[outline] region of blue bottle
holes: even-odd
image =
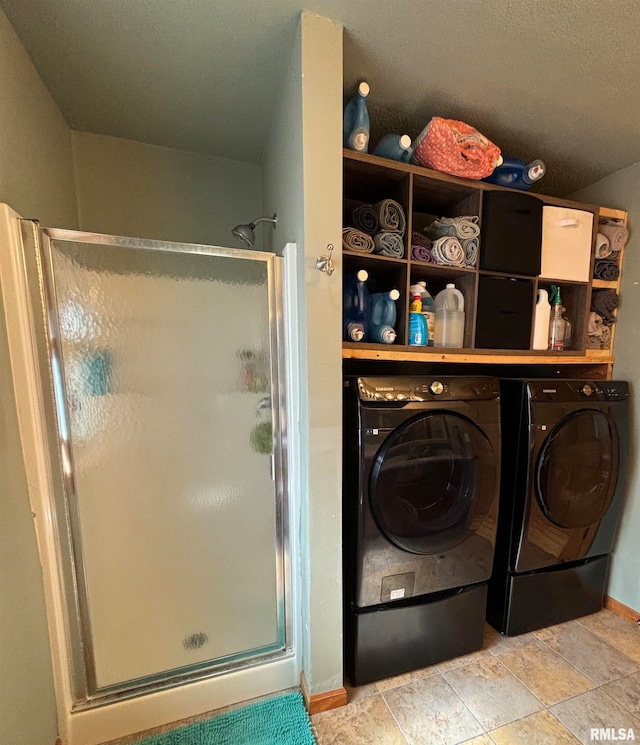
[[[396,335],[394,328],[396,321],[396,308],[395,301],[399,300],[400,292],[395,289],[388,292],[371,294],[370,299],[370,326],[369,341],[378,343],[389,344],[395,343]]]
[[[370,300],[366,282],[369,274],[363,269],[356,273],[344,276],[343,295],[343,337],[345,341],[358,342],[364,341],[368,338],[369,328]]]
[[[504,156],[501,165],[497,166],[491,175],[483,179],[483,181],[496,184],[502,186],[514,188],[522,190],[529,190],[532,184],[544,176],[546,169],[544,162],[540,160],[535,160],[529,163],[509,156]]]
[[[389,134],[381,139],[374,150],[373,154],[385,158],[407,163],[410,161],[413,150],[410,137],[406,135]]]
[[[369,93],[369,85],[364,81],[359,84],[357,93],[349,102],[345,108],[343,122],[343,137],[344,147],[359,152],[368,152],[369,139],[370,133],[370,124],[369,117],[365,100]]]
[[[427,343],[427,330],[425,317],[422,313],[422,304],[420,294],[415,293],[410,307],[409,320],[409,345],[416,346],[425,346]]]

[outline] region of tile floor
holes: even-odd
[[[315,715],[312,721],[318,745],[474,745],[540,745],[590,743],[591,728],[633,728],[636,741],[640,741],[640,627],[624,620],[606,609],[594,615],[518,637],[506,638],[487,625],[484,648],[477,652],[427,668],[358,688],[348,688],[349,703],[346,707]]]

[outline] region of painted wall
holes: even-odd
[[[300,423],[302,462],[301,525],[302,564],[303,668],[312,694],[342,687],[341,468],[341,273],[339,269],[330,277],[317,271],[316,260],[329,243],[341,247],[342,154],[341,131],[342,109],[342,27],[334,22],[303,12],[263,160],[263,202],[266,213],[276,210],[281,218],[272,244],[276,248],[289,241],[297,241],[299,254],[300,286],[305,291],[299,309],[299,323],[306,336],[302,341],[298,380],[302,401]]]
[[[80,228],[87,231],[171,241],[241,247],[230,231],[238,223],[246,223],[261,214],[261,176],[259,166],[241,162],[150,145],[123,139],[83,132],[73,132],[72,137]],[[259,226],[256,232],[259,239],[264,228]]]
[[[630,239],[626,247],[620,293],[621,300],[615,340],[615,362],[613,374],[615,378],[629,380],[631,387],[631,453],[625,506],[611,562],[607,594],[640,613],[640,553],[637,546],[640,529],[640,356],[638,352],[638,340],[640,336],[640,162],[630,167],[617,172],[572,195],[577,200],[625,210],[629,212]]]
[[[0,708],[0,741],[17,745],[53,745],[58,733],[42,578],[23,462],[9,363],[4,311],[0,303]],[[39,219],[44,223],[71,228],[78,227],[74,185],[70,130],[39,77],[2,11],[0,12],[0,202],[6,202],[22,215]]]

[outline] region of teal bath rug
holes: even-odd
[[[300,693],[292,692],[223,713],[208,719],[199,721],[138,741],[135,745],[315,745],[309,718]]]

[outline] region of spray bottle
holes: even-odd
[[[560,287],[552,283],[551,288],[551,318],[549,328],[549,349],[555,351],[563,351],[565,347],[566,331],[566,322],[562,314],[563,308],[560,293]]]

